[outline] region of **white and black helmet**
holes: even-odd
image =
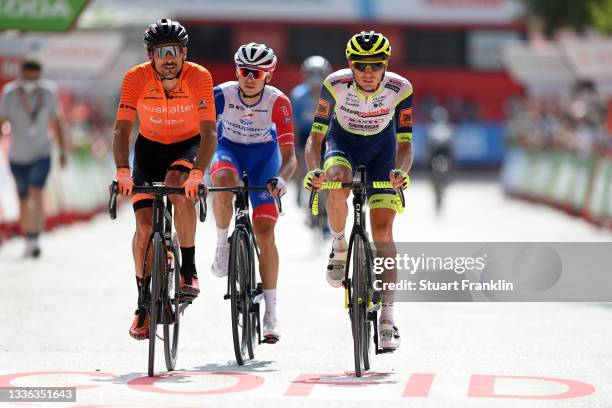
[[[240,46],[234,56],[235,65],[239,67],[246,66],[256,68],[260,70],[270,72],[274,70],[277,62],[277,59],[272,49],[263,44],[262,44],[252,42],[247,44]]]

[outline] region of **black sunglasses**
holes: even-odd
[[[386,66],[385,62],[353,62],[353,67],[359,71],[364,73],[369,66],[372,72],[376,72],[381,70]]]

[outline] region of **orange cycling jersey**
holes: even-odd
[[[148,139],[165,144],[177,143],[195,136],[200,133],[199,125],[201,121],[216,121],[216,116],[214,103],[212,78],[208,70],[197,64],[185,61],[178,81],[174,88],[166,94],[161,82],[154,71],[151,63],[144,63],[133,67],[125,75],[121,90],[121,96],[117,113],[117,120],[127,120],[133,122],[137,112],[140,121],[139,133]]]

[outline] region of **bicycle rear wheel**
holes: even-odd
[[[229,262],[229,277],[232,327],[233,341],[235,354],[238,365],[243,365],[248,353],[248,339],[250,335],[249,315],[247,301],[246,283],[245,279],[248,275],[248,269],[247,240],[246,233],[242,230],[236,230],[232,236],[230,247]]]
[[[172,242],[172,248],[168,249],[172,255],[173,259],[173,264],[169,266],[165,281],[166,288],[165,307],[169,308],[169,317],[173,320],[163,325],[164,341],[164,351],[167,370],[171,371],[175,369],[177,356],[180,322],[180,305],[178,293],[179,283],[179,273],[181,266],[178,240],[175,233]]]
[[[153,251],[152,280],[151,278],[151,297],[149,311],[149,342],[148,365],[148,377],[154,376],[155,348],[158,318],[160,307],[160,300],[161,296],[160,292],[161,280],[162,274],[164,270],[166,261],[165,257],[163,244],[161,234],[155,233],[153,237],[153,243],[152,247]]]

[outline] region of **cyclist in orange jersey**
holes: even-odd
[[[196,267],[194,263],[196,222],[195,209],[193,200],[204,177],[203,169],[208,167],[216,147],[215,112],[212,77],[203,66],[186,61],[188,37],[187,31],[179,22],[168,19],[160,19],[148,27],[144,34],[144,43],[149,61],[131,68],[124,77],[114,131],[113,148],[120,193],[129,197],[134,185],[164,181],[170,187],[185,187],[185,196],[170,195],[175,211],[175,223],[181,251],[180,291],[194,297],[199,293]],[[150,262],[147,272],[143,270],[145,251],[151,230],[153,196],[144,194],[136,194],[131,197],[136,219],[136,227],[132,247],[138,290],[138,306],[130,331],[131,336],[138,340],[147,339],[149,320],[144,306],[150,297]],[[129,140],[136,115],[139,119],[139,132],[134,149],[133,172],[129,164]]]

